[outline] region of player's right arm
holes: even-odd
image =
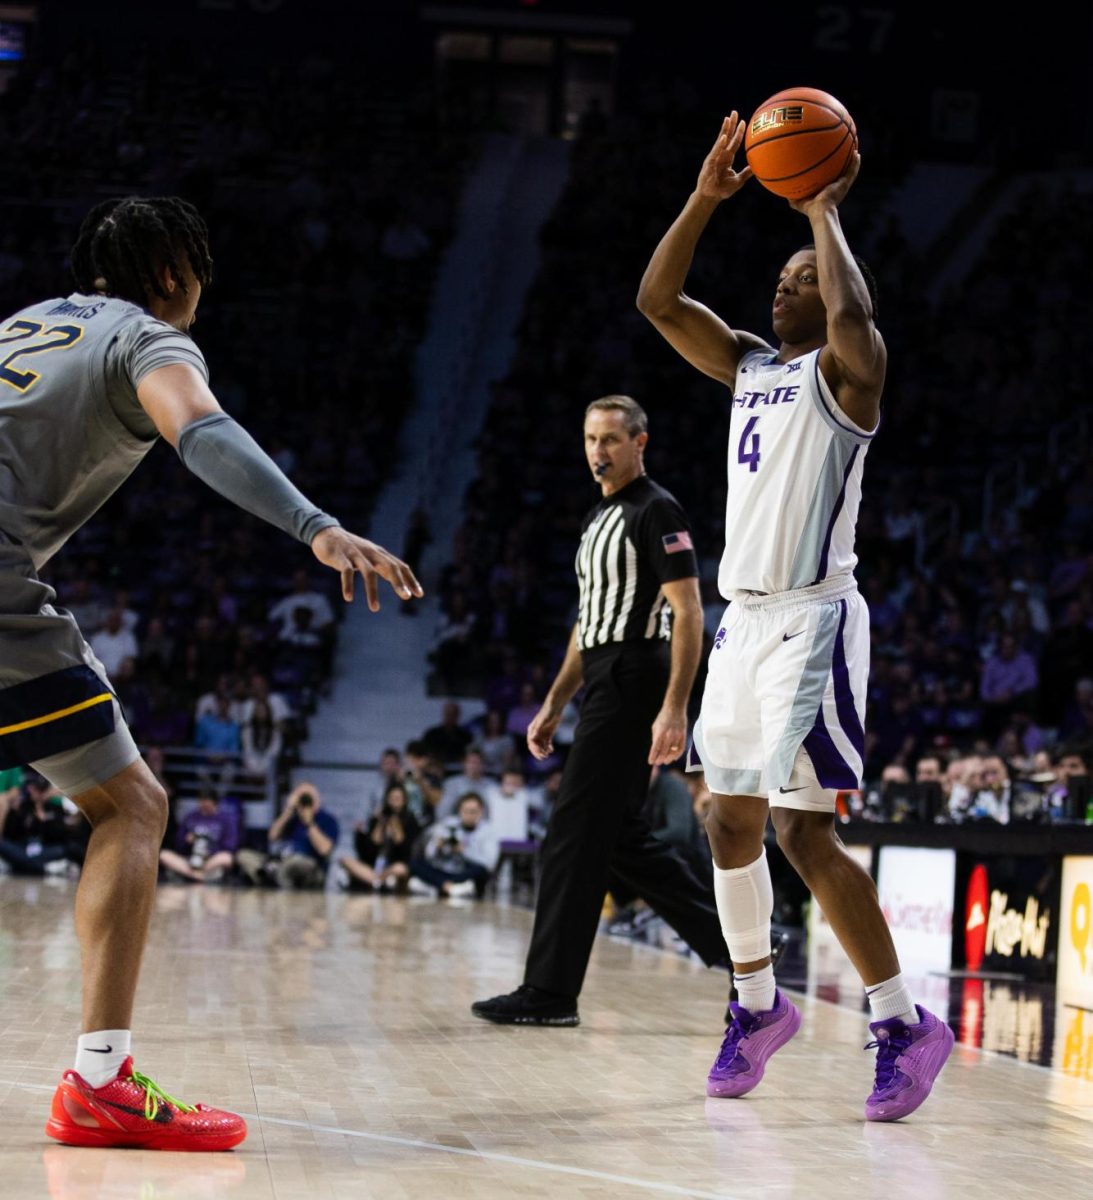
[[[732,164],[743,138],[744,124],[735,111],[723,123],[719,136],[702,166],[695,189],[681,213],[657,246],[641,281],[636,306],[679,353],[696,368],[732,388],[740,358],[749,351],[766,347],[765,341],[751,334],[732,329],[708,307],[686,295],[683,290],[697,243],[718,205],[736,193],[753,175],[750,166],[737,173]]]
[[[553,751],[553,737],[559,725],[566,706],[579,689],[583,681],[583,667],[578,644],[578,625],[575,624],[571,633],[563,663],[538,713],[528,727],[526,738],[530,752],[536,759],[543,760]]]
[[[368,606],[374,611],[379,608],[377,577],[385,578],[403,600],[423,593],[409,566],[376,544],[349,532],[305,498],[247,432],[222,409],[199,371],[189,363],[173,362],[149,371],[139,379],[136,389],[138,402],[151,418],[159,434],[177,450],[187,468],[210,487],[241,508],[305,542],[321,563],[341,573],[343,599],[353,599],[355,574],[362,574]]]

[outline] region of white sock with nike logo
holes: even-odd
[[[888,980],[866,987],[866,993],[874,1022],[898,1017],[907,1025],[919,1024],[920,1019],[910,991],[901,973]]]
[[[113,1080],[131,1051],[131,1031],[115,1029],[85,1033],[78,1038],[76,1058],[74,1066],[75,1071],[93,1088],[101,1087]]]

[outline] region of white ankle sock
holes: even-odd
[[[769,964],[749,974],[734,974],[733,980],[738,992],[738,1003],[750,1012],[755,1013],[766,1011],[774,1007],[776,987],[773,966]]]
[[[93,1088],[101,1087],[115,1078],[120,1068],[131,1051],[131,1031],[115,1029],[82,1034],[78,1039],[74,1069]]]
[[[773,893],[770,873],[764,848],[758,859],[744,867],[723,870],[714,865],[714,892],[720,923],[732,961],[742,963],[758,962],[771,954],[771,920],[773,908]]]
[[[877,1021],[898,1018],[908,1025],[917,1025],[921,1019],[914,1004],[910,990],[900,973],[894,977],[877,984],[866,987],[866,993],[874,1020]]]

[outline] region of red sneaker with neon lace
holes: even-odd
[[[216,1151],[230,1149],[243,1141],[247,1132],[245,1121],[238,1115],[202,1105],[186,1105],[169,1095],[150,1079],[134,1070],[132,1057],[126,1059],[116,1079],[95,1089],[73,1070],[66,1071],[53,1097],[50,1117],[44,1129],[49,1136],[68,1145],[107,1147],[129,1147],[177,1151]]]

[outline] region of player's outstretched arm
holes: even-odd
[[[735,111],[724,120],[716,142],[702,165],[695,189],[681,213],[656,248],[640,284],[636,306],[679,353],[698,370],[732,387],[739,359],[749,350],[764,347],[766,343],[753,335],[734,330],[706,306],[686,295],[683,289],[698,241],[719,203],[733,195],[752,177],[750,166],[738,172],[732,166],[743,137],[744,125]]]
[[[878,423],[887,358],[886,349],[876,325],[869,290],[842,231],[838,209],[857,176],[861,159],[856,152],[845,174],[810,199],[791,201],[791,207],[809,217],[816,249],[819,288],[827,313],[827,343],[820,356],[820,368],[840,407],[860,428],[871,432]]]
[[[386,579],[402,599],[423,595],[422,589],[408,566],[379,546],[344,530],[335,520],[307,500],[247,432],[223,410],[197,370],[186,364],[173,364],[151,371],[137,386],[138,401],[153,420],[159,433],[175,448],[187,467],[211,488],[240,507],[308,544],[320,562],[340,572],[344,599],[353,600],[355,574],[362,574],[368,606],[374,612],[379,608],[377,577]]]

